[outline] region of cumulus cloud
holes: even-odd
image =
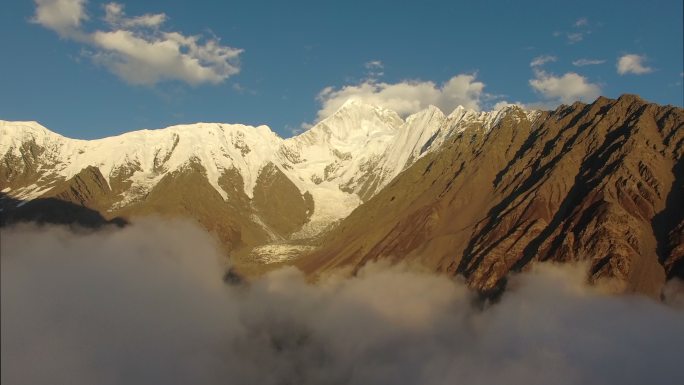
[[[612,296],[585,285],[583,268],[539,265],[530,272],[513,277],[500,302],[482,307],[464,284],[445,277],[381,265],[370,266],[351,279],[336,278],[313,286],[293,268],[276,271],[247,285],[227,286],[222,281],[221,256],[208,235],[190,223],[146,220],[121,229],[73,232],[64,227],[20,227],[2,230],[0,261],[2,308],[2,384],[153,384],[396,384],[603,384],[675,383],[684,351],[684,310],[637,296]]]
[[[75,40],[87,45],[91,49],[83,51],[96,63],[103,66],[128,83],[139,85],[152,85],[165,80],[173,80],[182,81],[192,85],[207,83],[217,84],[240,72],[239,57],[243,50],[222,45],[218,38],[203,38],[197,35],[186,36],[178,32],[168,32],[160,30],[167,18],[165,13],[149,14],[132,17],[127,16],[122,4],[112,2],[104,5],[106,29],[85,30],[81,23],[86,17],[84,0],[36,0],[36,14],[33,21],[57,32],[62,36]]]
[[[629,74],[634,74],[638,75],[645,74],[653,72],[652,68],[645,65],[645,61],[647,60],[646,56],[642,55],[632,54],[625,54],[619,58],[616,65],[618,74],[622,75]]]
[[[606,62],[606,60],[596,59],[589,59],[584,58],[573,61],[572,64],[575,66],[579,66],[598,65],[602,64]]]
[[[348,100],[353,99],[393,110],[403,116],[420,111],[433,104],[447,113],[451,112],[454,108],[460,105],[472,109],[479,110],[485,84],[476,80],[475,74],[460,74],[451,78],[442,85],[438,85],[431,81],[406,81],[395,83],[376,82],[372,78],[355,85],[347,85],[337,89],[333,87],[326,87],[318,94],[317,99],[321,104],[322,108],[318,112],[318,120],[322,120],[336,111]]]
[[[529,83],[531,87],[549,101],[559,102],[569,104],[578,100],[589,101],[594,99],[600,95],[601,91],[601,87],[597,84],[589,82],[587,78],[574,72],[569,72],[559,76],[554,75],[539,69],[535,69],[535,78],[530,79]]]
[[[172,79],[181,80],[193,85],[204,83],[220,83],[229,76],[238,73],[239,69],[233,63],[241,51],[219,45],[217,41],[210,40],[201,45],[197,36],[185,36],[176,32],[162,33],[159,39],[151,40],[126,29],[107,32],[97,31],[92,34],[92,41],[102,50],[91,55],[94,61],[105,66],[121,78],[133,84],[153,84],[166,79]]]

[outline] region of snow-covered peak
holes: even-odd
[[[87,166],[98,167],[106,179],[116,178],[122,171],[131,172],[132,187],[124,202],[143,196],[167,174],[181,169],[191,162],[199,162],[204,168],[209,182],[225,198],[226,194],[219,185],[218,181],[223,172],[229,169],[237,169],[243,178],[245,193],[251,197],[260,169],[274,158],[274,150],[283,140],[266,126],[255,127],[238,124],[200,123],[167,127],[162,129],[134,131],[115,136],[94,140],[82,140],[70,139],[51,132],[37,123],[25,122],[1,122],[0,156],[10,151],[19,157],[22,143],[32,140],[45,149],[44,159],[59,160],[53,171],[65,178],[71,177]]]
[[[458,105],[447,117],[448,119],[453,120],[460,120],[467,117],[472,117],[478,115],[478,113],[476,110],[467,108],[461,105]]]
[[[445,116],[442,110],[437,107],[433,105],[427,105],[429,106],[422,110],[410,115],[406,118],[406,122],[411,125],[413,121],[421,121],[427,119],[444,119]]]
[[[68,139],[60,135],[49,130],[37,122],[33,121],[16,121],[16,122],[0,120],[0,157],[4,157],[8,151],[14,151],[14,155],[19,155],[18,150],[24,143],[33,142],[42,147],[47,147]]]
[[[341,141],[349,141],[358,142],[359,138],[389,134],[392,135],[403,122],[401,118],[396,112],[370,104],[368,104],[356,99],[349,99],[334,113],[312,127],[310,130],[299,135],[307,140],[324,141],[334,140]]]
[[[530,110],[526,110],[517,105],[509,104],[495,110],[489,111],[477,111],[460,106],[454,109],[447,117],[448,124],[452,132],[460,132],[471,126],[480,127],[486,131],[490,130],[500,122],[503,117],[511,115],[515,116],[524,115],[527,120],[532,121],[539,115],[539,111]]]

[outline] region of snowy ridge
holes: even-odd
[[[167,127],[163,129],[135,131],[112,137],[94,140],[70,139],[50,131],[36,122],[16,122],[0,121],[0,158],[22,159],[22,148],[33,144],[41,149],[38,170],[65,179],[72,177],[88,166],[96,166],[109,183],[123,174],[132,184],[115,207],[123,207],[142,198],[166,175],[181,170],[192,162],[202,166],[211,185],[227,200],[228,195],[217,183],[225,170],[236,169],[243,180],[245,194],[252,199],[260,170],[271,162],[292,181],[302,193],[309,192],[314,199],[314,214],[294,238],[305,238],[316,234],[335,221],[344,218],[365,199],[371,197],[419,158],[439,147],[450,136],[471,127],[489,131],[505,116],[514,111],[523,111],[525,119],[534,120],[539,114],[535,111],[525,111],[515,106],[507,106],[497,111],[481,112],[458,107],[447,116],[434,105],[402,119],[396,112],[350,99],[336,112],[297,137],[282,139],[266,126],[255,127],[238,124],[200,123]],[[32,199],[47,191],[40,183],[34,186],[25,186],[10,193],[18,199]]]
[[[4,157],[9,151],[15,156],[21,156],[20,148],[23,143],[33,141],[39,146],[47,149],[44,158],[58,160],[52,171],[65,178],[70,178],[87,166],[96,166],[107,180],[117,175],[121,169],[130,168],[135,170],[131,178],[133,183],[132,190],[144,193],[158,183],[167,173],[177,171],[192,161],[197,161],[205,168],[208,180],[225,199],[226,194],[217,183],[221,173],[226,169],[237,168],[245,181],[245,192],[250,198],[260,170],[272,157],[273,150],[282,140],[266,126],[253,127],[237,124],[202,123],[173,126],[163,129],[134,131],[117,136],[87,141],[66,138],[50,131],[35,122],[25,122],[17,123],[0,121],[0,156]]]

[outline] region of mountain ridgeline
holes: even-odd
[[[485,292],[501,289],[509,272],[524,270],[534,261],[587,262],[590,281],[610,282],[617,290],[657,295],[668,277],[684,277],[684,109],[648,103],[630,94],[614,100],[601,97],[591,104],[577,103],[550,111],[527,111],[513,105],[493,112],[476,112],[459,107],[447,116],[433,106],[403,119],[393,111],[351,100],[305,133],[283,140],[266,127],[203,123],[127,133],[120,136],[90,141],[67,139],[33,122],[0,122],[0,183],[3,224],[35,219],[62,223],[72,221],[64,215],[99,217],[103,223],[122,223],[142,215],[180,216],[194,219],[218,238],[238,271],[250,276],[283,264],[294,264],[315,278],[343,268],[352,273],[371,261],[390,260],[465,278],[470,286]],[[82,209],[48,210],[56,202]]]

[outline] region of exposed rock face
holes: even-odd
[[[600,98],[590,105],[578,103],[545,113],[532,122],[521,112],[505,116],[489,131],[475,124],[448,138],[440,150],[424,157],[394,180],[382,191],[352,213],[323,242],[322,248],[299,263],[308,272],[323,272],[332,268],[347,266],[355,269],[369,261],[384,258],[415,262],[435,269],[465,276],[470,285],[484,291],[496,289],[510,271],[523,269],[532,261],[589,261],[592,280],[612,279],[623,289],[657,295],[667,275],[682,275],[682,198],[682,156],[684,136],[684,111],[680,108],[650,104],[634,96],[626,95],[616,100]]]
[[[71,178],[63,182],[59,183],[42,197],[53,197],[60,200],[77,204],[86,207],[102,210],[108,207],[111,200],[112,191],[98,168],[92,166],[88,166]]]

